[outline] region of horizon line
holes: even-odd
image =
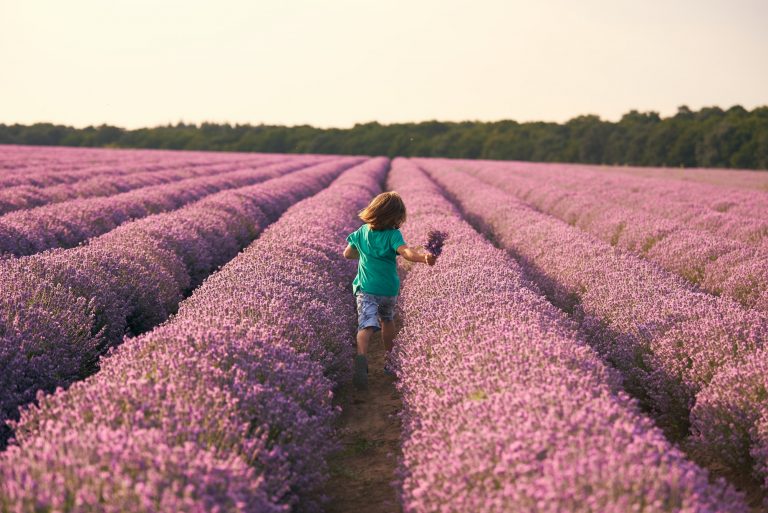
[[[129,131],[135,130],[174,127],[184,125],[200,127],[204,124],[238,126],[263,126],[293,128],[300,127],[308,127],[325,130],[345,130],[352,129],[358,126],[376,124],[383,126],[434,123],[449,123],[453,124],[472,123],[483,123],[492,124],[506,122],[513,122],[519,124],[529,124],[538,123],[562,125],[577,119],[594,117],[603,122],[618,123],[625,116],[632,113],[645,114],[656,114],[661,119],[668,119],[676,116],[682,108],[687,108],[692,112],[698,112],[705,109],[719,109],[725,113],[735,108],[740,108],[748,112],[768,107],[768,102],[748,108],[738,103],[723,108],[718,105],[703,105],[697,109],[691,108],[686,104],[678,105],[676,113],[665,115],[659,110],[642,110],[634,108],[624,112],[620,118],[616,119],[604,118],[600,115],[595,113],[585,113],[570,117],[562,121],[557,121],[540,119],[518,120],[511,118],[483,119],[463,119],[459,120],[431,118],[419,120],[383,122],[378,120],[359,121],[347,126],[313,124],[309,123],[287,124],[259,121],[238,122],[219,120],[186,121],[182,119],[175,121],[168,121],[164,124],[144,125],[133,127],[105,122],[82,125],[69,124],[62,122],[45,120],[45,121],[22,122],[14,121],[8,122],[0,120],[0,125],[10,126],[17,125],[23,126],[44,125],[62,126],[77,129],[96,128],[107,126]]]

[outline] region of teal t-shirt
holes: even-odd
[[[369,294],[387,296],[397,296],[399,292],[400,281],[397,273],[396,264],[397,248],[405,244],[403,237],[399,229],[379,230],[371,230],[367,223],[346,237],[347,242],[356,248],[360,255],[357,274],[353,282],[353,294],[361,290]]]

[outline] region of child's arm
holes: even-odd
[[[420,253],[411,248],[406,245],[402,245],[397,248],[397,253],[407,260],[412,262],[419,263],[425,263],[431,266],[435,265],[436,257],[430,253]]]
[[[351,244],[348,244],[343,253],[343,256],[348,259],[358,259],[359,257],[359,253],[356,247]]]

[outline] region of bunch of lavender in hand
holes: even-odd
[[[445,241],[448,237],[448,234],[445,232],[437,230],[431,230],[428,235],[428,239],[424,249],[436,257],[437,257],[441,254],[443,246]]]

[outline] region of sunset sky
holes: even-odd
[[[79,126],[107,123],[130,128],[170,123],[202,121],[348,127],[366,121],[479,120],[562,121],[584,113],[615,120],[630,109],[653,110],[670,116],[681,103],[695,109],[708,105],[753,107],[768,104],[768,2],[764,0],[580,0],[519,1],[515,0],[117,0],[0,0],[0,123],[54,122]]]

